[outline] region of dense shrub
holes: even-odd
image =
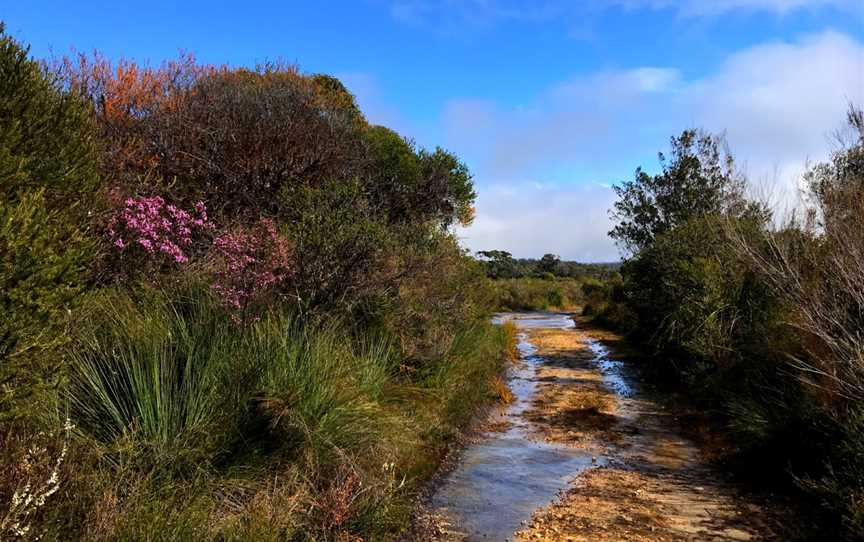
[[[831,511],[842,515],[845,527],[856,537],[864,537],[864,509],[861,498],[864,491],[864,439],[861,432],[864,398],[864,249],[864,114],[852,107],[849,114],[850,141],[833,154],[830,161],[814,166],[805,177],[809,191],[809,205],[803,221],[794,217],[776,231],[768,231],[755,242],[735,229],[736,247],[752,266],[759,279],[790,307],[789,327],[801,338],[800,349],[784,351],[790,360],[794,375],[815,407],[808,428],[823,444],[813,459],[817,465],[796,473],[805,479],[805,486],[824,499]]]
[[[167,293],[146,285],[131,295],[117,291],[105,292],[93,300],[73,357],[68,412],[75,429],[75,447],[98,459],[78,464],[78,471],[63,474],[74,500],[59,499],[59,510],[82,515],[88,506],[112,507],[86,513],[101,523],[79,522],[62,533],[106,540],[136,532],[197,533],[207,539],[220,539],[220,534],[240,528],[233,516],[220,517],[220,493],[229,491],[232,507],[249,506],[243,513],[248,522],[241,532],[278,520],[281,529],[331,537],[340,532],[389,533],[405,527],[414,480],[401,477],[430,475],[448,440],[454,438],[479,405],[495,398],[494,379],[500,372],[502,356],[512,343],[512,332],[478,321],[455,330],[445,350],[410,376],[401,371],[402,353],[394,338],[374,332],[348,334],[351,328],[336,321],[312,326],[277,310],[246,326],[236,326],[207,286],[194,283]],[[253,502],[270,502],[273,475],[297,503],[257,520]],[[249,461],[260,454],[271,459]]]
[[[336,78],[273,64],[250,70],[197,64],[190,55],[154,68],[85,55],[55,64],[53,74],[27,58],[27,52],[0,32],[0,197],[0,306],[7,317],[0,322],[0,417],[16,424],[0,424],[0,501],[11,506],[0,517],[0,538],[26,532],[42,539],[352,540],[392,538],[407,526],[419,481],[433,471],[447,446],[481,404],[501,397],[500,371],[513,341],[512,332],[487,323],[491,296],[480,266],[460,249],[450,226],[471,221],[475,194],[469,170],[443,148],[428,152],[384,127],[369,126],[351,95]],[[23,494],[39,506],[19,507]]]
[[[116,273],[129,273],[131,268],[137,272],[157,270],[166,266],[176,266],[188,263],[190,258],[190,250],[202,233],[212,229],[214,225],[208,221],[206,206],[203,202],[197,202],[193,210],[186,210],[167,204],[160,195],[147,198],[127,198],[124,202],[122,209],[117,210],[107,223],[106,231],[111,247],[112,264]]]
[[[860,430],[862,389],[861,338],[864,283],[862,276],[862,160],[864,144],[861,115],[855,110],[849,117],[857,128],[853,144],[835,155],[830,163],[815,166],[808,175],[810,204],[803,221],[795,218],[779,227],[773,227],[763,206],[745,200],[730,158],[720,161],[719,140],[686,132],[673,140],[673,158],[656,177],[638,171],[637,180],[621,185],[614,215],[620,221],[612,233],[632,255],[621,269],[622,283],[586,285],[587,311],[601,321],[612,311],[632,314],[630,335],[649,351],[645,364],[662,385],[684,392],[696,406],[721,415],[747,468],[762,475],[788,474],[819,503],[831,537],[864,535],[860,496],[864,482]]]
[[[44,68],[0,30],[0,304],[5,316],[0,322],[0,538],[27,536],[51,540],[323,540],[392,539],[407,526],[420,480],[434,472],[445,448],[484,403],[502,398],[500,370],[513,341],[512,331],[488,323],[491,295],[481,268],[459,246],[450,226],[471,221],[475,195],[470,171],[451,152],[423,149],[387,128],[369,125],[348,90],[333,76],[301,74],[295,67],[272,63],[253,69],[200,65],[190,55],[154,68],[85,54]]]
[[[471,206],[475,197],[470,172],[454,155],[439,148],[432,152],[416,148],[413,142],[406,140],[393,131],[381,126],[371,126],[363,133],[368,152],[367,175],[372,182],[365,188],[370,192],[372,204],[386,211],[389,223],[420,223],[431,221],[446,226],[456,222],[467,223],[471,221],[473,210]]]
[[[619,262],[605,263],[583,263],[561,260],[559,256],[552,254],[546,254],[539,259],[523,258],[515,259],[510,252],[499,250],[477,251],[476,256],[486,269],[487,276],[493,279],[505,279],[535,277],[544,275],[562,278],[571,278],[580,280],[591,279],[601,280],[611,278],[620,266]]]
[[[89,279],[88,270],[94,248],[88,229],[88,218],[93,211],[97,184],[93,135],[86,104],[60,87],[55,78],[27,56],[27,50],[10,38],[0,25],[0,189],[0,311],[4,315],[0,320],[0,421],[6,422],[26,413],[40,390],[56,381],[60,347],[64,344],[70,314]]]
[[[616,274],[606,280],[589,279],[582,283],[582,293],[584,298],[581,315],[591,318],[593,322],[624,334],[631,334],[637,327],[636,315],[626,302],[623,279],[620,274]]]
[[[764,219],[765,211],[756,205],[748,204],[743,197],[744,180],[735,169],[733,159],[726,149],[723,137],[696,130],[685,130],[679,136],[671,138],[671,154],[669,158],[659,152],[661,172],[651,176],[638,167],[634,179],[613,187],[618,197],[610,216],[618,222],[609,233],[627,252],[636,253],[649,246],[657,236],[667,232],[695,217],[706,214],[745,215]]]
[[[285,236],[278,231],[276,226],[270,219],[261,219],[257,224],[224,232],[214,239],[211,251],[211,260],[213,281],[212,288],[220,297],[224,305],[236,311],[235,317],[241,320],[257,318],[266,308],[277,304],[285,294],[283,287],[293,272],[291,249]]]

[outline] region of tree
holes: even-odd
[[[558,269],[560,263],[560,257],[556,255],[552,254],[543,255],[538,264],[539,269],[541,273],[550,273],[555,274]]]
[[[635,179],[614,187],[618,199],[610,215],[619,222],[609,233],[625,250],[634,253],[645,248],[659,235],[696,216],[713,213],[744,212],[742,195],[743,181],[735,172],[733,159],[725,148],[723,137],[696,130],[685,130],[680,136],[671,138],[671,159],[659,152],[661,173],[651,176],[639,167],[636,171]]]
[[[494,279],[505,278],[514,278],[522,276],[522,271],[517,261],[513,258],[510,252],[498,250],[491,250],[489,251],[478,251],[477,256],[483,260],[486,268],[487,276]]]

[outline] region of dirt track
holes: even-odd
[[[538,511],[519,534],[517,540],[566,541],[570,542],[604,540],[652,541],[706,540],[715,541],[766,540],[785,539],[776,533],[765,510],[740,492],[705,462],[696,446],[683,437],[678,420],[637,388],[632,388],[633,379],[623,367],[623,379],[631,387],[617,392],[596,362],[597,345],[603,343],[612,347],[612,358],[624,355],[614,347],[618,340],[614,335],[580,326],[576,329],[546,329],[529,331],[529,340],[547,361],[537,372],[540,383],[531,409],[524,414],[533,423],[537,438],[583,449],[602,459],[602,465],[579,474],[551,506]]]

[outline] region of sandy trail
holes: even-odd
[[[779,538],[772,530],[760,505],[751,502],[719,473],[706,464],[696,446],[684,438],[677,418],[633,385],[635,381],[625,364],[607,360],[604,344],[612,347],[611,359],[620,359],[625,353],[614,346],[621,341],[612,334],[588,328],[583,323],[575,330],[531,330],[528,338],[547,362],[538,369],[537,378],[540,382],[531,408],[523,415],[532,421],[536,436],[541,439],[583,449],[605,459],[604,465],[579,474],[552,505],[537,511],[516,539],[567,542],[605,540],[650,541],[704,540],[715,541],[772,540]]]
[[[629,352],[619,337],[580,322],[574,327],[570,315],[543,313],[503,315],[519,327],[522,361],[511,373],[509,383],[517,401],[493,415],[480,430],[478,441],[468,444],[453,461],[455,467],[443,474],[432,495],[423,527],[412,539],[445,542],[495,541],[499,542],[534,541],[576,542],[605,540],[628,541],[725,541],[790,540],[779,532],[780,507],[746,493],[711,466],[694,442],[685,438],[681,420],[641,387],[633,363],[626,362]]]

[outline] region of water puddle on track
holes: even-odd
[[[559,491],[565,488],[574,477],[592,466],[592,456],[584,451],[530,439],[530,423],[521,416],[530,406],[537,387],[536,369],[546,361],[537,355],[525,332],[521,330],[518,337],[521,362],[511,372],[509,383],[516,399],[502,416],[508,427],[504,432],[488,432],[477,443],[468,445],[462,452],[459,465],[443,479],[431,499],[432,507],[445,516],[471,541],[510,541],[523,522],[529,520],[534,511],[551,503]],[[495,323],[512,320],[519,330],[540,329],[566,329],[575,327],[570,315],[547,313],[496,315]],[[593,342],[597,366],[612,389],[621,394],[630,393],[615,362],[609,359],[603,346]],[[603,464],[602,457],[593,464]]]

